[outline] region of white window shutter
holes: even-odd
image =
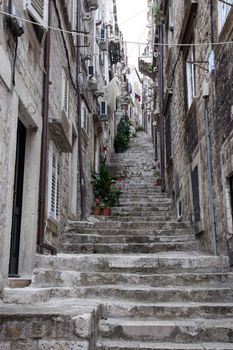
[[[228,15],[232,7],[220,1],[218,1],[218,32],[220,33],[224,25]],[[228,0],[226,1],[232,4],[233,4],[233,0]]]
[[[49,216],[56,220],[59,220],[60,214],[60,159],[59,154],[57,150],[54,145],[50,144],[49,155],[49,183],[48,204],[48,210]]]
[[[36,22],[40,23],[42,26],[46,27],[48,23],[48,6],[49,0],[25,0],[25,6],[30,15],[34,18]]]
[[[68,118],[69,106],[69,81],[68,81],[66,73],[64,69],[62,69],[62,100],[61,98],[62,106],[61,104],[62,112],[63,110]]]
[[[77,0],[70,0],[69,3],[69,18],[72,30],[76,30],[76,24],[77,8]]]

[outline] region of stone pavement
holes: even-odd
[[[108,218],[99,217],[85,222],[70,222],[62,237],[60,252],[57,256],[46,256],[38,255],[32,283],[28,288],[6,288],[4,294],[4,304],[0,305],[0,350],[88,350],[140,350],[233,350],[233,275],[230,270],[228,258],[224,256],[211,256],[201,251],[190,224],[185,222],[176,222],[171,199],[155,185],[153,151],[153,147],[144,133],[139,133],[129,150],[123,154],[116,154],[110,167],[115,171],[127,176],[124,182],[124,192],[117,207],[113,208],[112,216]]]

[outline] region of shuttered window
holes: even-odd
[[[59,221],[60,213],[60,171],[61,173],[60,164],[60,155],[56,148],[53,144],[50,145],[49,158],[49,179],[48,208],[49,216],[58,221]]]
[[[69,106],[69,81],[67,77],[67,75],[65,69],[62,69],[62,89],[61,108],[62,110],[68,118]]]
[[[219,34],[223,28],[224,25],[228,15],[229,14],[232,7],[220,1],[218,1],[218,28]],[[233,0],[227,0],[227,2],[233,4]]]
[[[186,75],[187,93],[187,100],[188,108],[191,106],[193,99],[195,95],[195,80],[194,61],[194,46],[190,46],[187,57],[186,62]]]
[[[76,24],[77,8],[77,0],[69,0],[69,19],[72,30],[76,30]]]
[[[25,0],[25,4],[26,8],[29,13],[34,19],[37,22],[46,27],[48,23],[48,1],[50,0]]]

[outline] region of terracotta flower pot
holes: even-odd
[[[103,215],[106,216],[110,216],[111,214],[111,208],[103,208]]]
[[[100,215],[101,209],[102,208],[97,207],[95,208],[93,208],[93,214],[96,215]]]

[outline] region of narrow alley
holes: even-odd
[[[0,350],[233,350],[233,22],[233,0],[0,0]]]

